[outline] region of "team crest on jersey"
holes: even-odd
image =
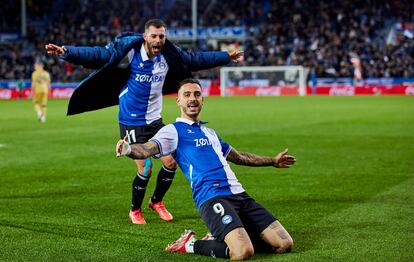
[[[226,225],[232,222],[233,218],[232,220],[232,216],[228,215],[224,215],[226,216],[222,217],[222,223]]]
[[[166,68],[166,64],[164,62],[160,62],[159,64],[159,68],[162,70]]]
[[[144,65],[141,61],[141,63],[139,63],[139,67],[142,68],[144,67]]]

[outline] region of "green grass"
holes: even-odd
[[[224,98],[212,97],[207,99],[202,118],[221,135],[223,139],[239,150],[268,155],[272,155],[286,147],[297,157],[297,165],[286,170],[232,166],[246,191],[278,217],[295,240],[293,253],[282,255],[255,255],[255,261],[414,261],[414,166],[414,97],[246,97]],[[197,212],[192,200],[189,185],[180,171],[164,201],[175,217],[172,223],[164,223],[145,207],[144,214],[149,224],[144,226],[131,225],[127,218],[130,202],[130,189],[135,170],[134,164],[128,159],[116,159],[114,149],[119,135],[116,107],[70,117],[65,116],[67,100],[51,100],[46,124],[37,123],[30,101],[0,101],[0,261],[214,261],[208,257],[168,253],[163,251],[166,245],[176,239],[185,228],[191,228],[201,236],[207,231]],[[166,123],[173,122],[178,114],[173,98],[166,98],[164,104],[164,119]],[[146,202],[152,193],[156,181],[155,174],[148,187]],[[160,167],[156,160],[154,171]]]

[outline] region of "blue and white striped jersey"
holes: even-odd
[[[157,142],[160,152],[159,156],[163,156],[172,154],[191,185],[193,198],[198,208],[206,201],[215,197],[236,194],[245,192],[226,160],[226,158],[231,149],[230,145],[221,140],[213,129],[205,127],[203,122],[199,123],[183,118],[177,118],[176,122],[163,127],[150,141]]]
[[[119,122],[124,125],[131,126],[143,126],[161,118],[162,104],[162,89],[168,69],[168,65],[163,55],[161,54],[157,55],[152,61],[148,57],[145,50],[144,45],[142,45],[139,53],[134,48],[128,53],[128,57],[130,64],[130,76],[125,86],[121,91],[119,97]]]

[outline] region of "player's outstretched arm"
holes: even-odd
[[[235,149],[233,147],[226,158],[231,162],[239,165],[252,166],[273,166],[277,168],[288,168],[296,162],[296,158],[292,155],[288,155],[288,148],[278,154],[274,157],[262,156],[246,152],[239,152]]]
[[[110,61],[112,54],[114,51],[113,44],[109,44],[105,47],[99,46],[58,46],[54,44],[49,43],[45,45],[45,49],[48,54],[57,55],[62,59],[68,62],[70,62],[76,65],[80,65],[86,68],[94,69],[98,69],[100,68]]]
[[[178,48],[179,53],[184,63],[188,66],[189,70],[194,72],[196,71],[210,69],[218,66],[222,66],[230,63],[231,62],[236,62],[234,63],[240,62],[245,52],[236,50],[230,52],[216,51],[192,52],[183,51]]]
[[[127,136],[125,136],[124,139],[118,141],[116,147],[116,156],[119,157],[123,156],[127,156],[133,159],[145,159],[152,156],[159,154],[159,150],[158,146],[155,142],[151,141],[148,142],[144,144],[136,144],[130,145]]]

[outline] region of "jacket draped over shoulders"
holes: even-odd
[[[72,115],[104,108],[119,104],[119,95],[120,91],[125,85],[130,75],[129,67],[125,68],[118,67],[118,65],[131,49],[135,48],[139,49],[144,42],[143,35],[129,32],[123,32],[116,37],[114,41],[105,46],[86,47],[66,46],[67,52],[59,57],[64,60],[87,68],[96,69],[89,76],[82,80],[71,96],[68,107],[67,115]],[[167,39],[162,52],[169,66],[169,69],[163,87],[163,95],[177,93],[178,83],[186,78],[192,77],[192,72],[208,69],[218,66],[221,66],[229,63],[230,59],[227,53],[215,51],[209,52],[187,52],[182,50]]]

